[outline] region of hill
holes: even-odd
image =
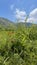
[[[16,27],[14,23],[13,22],[8,20],[9,19],[3,18],[0,17],[0,28],[9,29],[14,29]]]
[[[29,23],[25,23],[19,22],[21,23],[17,22],[19,23],[15,23],[5,18],[0,17],[0,29],[4,29],[8,30],[17,29],[19,27],[23,28],[21,27],[25,28],[23,27],[28,27],[33,26],[31,25],[37,26],[36,24]]]

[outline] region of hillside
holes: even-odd
[[[0,28],[3,28],[10,29],[8,28],[12,29],[16,28],[20,26],[21,27],[28,27],[33,26],[31,25],[37,26],[37,25],[30,23],[25,23],[19,22],[21,23],[17,22],[19,23],[15,23],[5,18],[1,17],[0,18]]]
[[[16,27],[14,23],[13,22],[8,20],[9,19],[3,18],[0,17],[0,28],[10,29],[14,29]]]

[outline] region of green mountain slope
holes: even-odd
[[[5,18],[0,17],[0,29],[3,28],[8,29],[12,29],[10,30],[15,29],[19,27],[23,28],[21,27],[25,28],[23,27],[29,27],[33,25],[32,23],[25,23],[19,22],[21,23],[15,23]],[[37,25],[34,24],[34,26],[37,26]]]
[[[16,28],[15,24],[11,21],[7,20],[9,19],[1,18],[0,16],[0,28],[11,29],[12,29]]]

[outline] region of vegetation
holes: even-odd
[[[27,27],[26,24],[23,23],[16,23],[16,24],[13,24],[13,23],[12,24],[9,22],[10,23],[9,25],[10,25],[10,27],[7,27],[7,25],[6,25],[6,27],[5,27],[5,24],[3,25],[3,24],[0,24],[0,65],[37,65],[37,25],[34,25],[34,24],[29,24],[29,25],[27,24]],[[0,22],[1,23],[1,21]],[[7,23],[6,24],[7,24]],[[12,26],[11,25],[12,25]]]

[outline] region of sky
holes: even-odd
[[[28,22],[33,22],[34,20],[34,23],[37,23],[37,0],[0,0],[0,17],[3,17],[8,19],[12,21],[20,20],[18,21],[21,22],[22,21],[23,23],[28,15],[27,23]]]

